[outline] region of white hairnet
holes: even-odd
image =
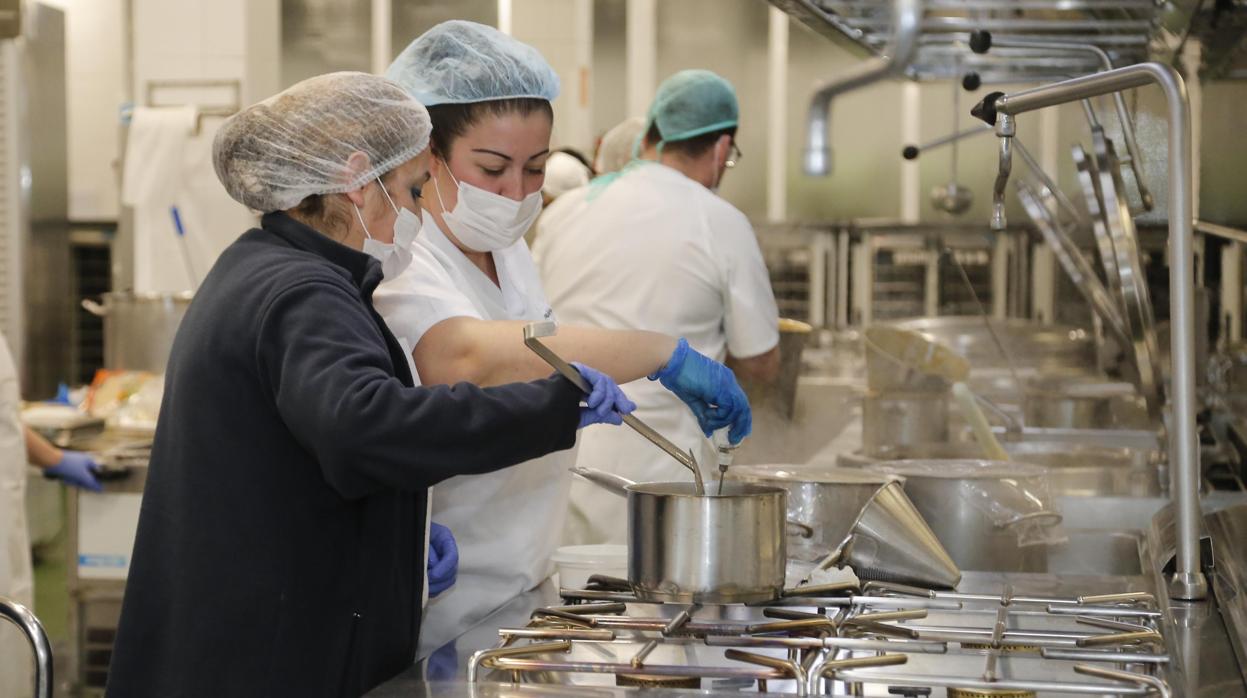
[[[588,184],[591,174],[589,169],[579,160],[573,156],[563,152],[555,152],[546,160],[545,177],[542,192],[551,198],[555,198],[571,190]]]
[[[602,137],[594,163],[597,174],[603,174],[620,170],[633,158],[634,145],[641,136],[646,124],[646,120],[640,116],[627,119],[608,130]]]
[[[232,198],[263,213],[293,208],[308,196],[350,191],[412,159],[428,146],[432,126],[427,110],[398,85],[382,77],[356,72],[337,72],[307,79],[227,119],[215,136],[213,157],[216,174]],[[365,156],[352,164],[347,163],[356,152]]]
[[[559,95],[560,83],[555,71],[537,50],[489,26],[462,20],[452,20],[437,25],[413,41],[387,69],[386,76],[401,85],[426,106],[454,103],[468,103],[517,98],[535,98],[552,101]]]

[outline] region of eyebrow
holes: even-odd
[[[475,148],[471,151],[481,153],[497,156],[509,162],[513,159],[511,156],[497,151],[483,148]],[[547,148],[527,158],[527,161],[550,153],[550,149]]]

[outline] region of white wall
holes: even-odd
[[[126,0],[39,0],[65,11],[67,88],[69,218],[74,221],[104,221],[117,220],[122,106],[131,100],[141,103],[145,98],[145,82],[152,79],[241,79],[245,105],[279,90],[279,64],[280,0],[131,0],[134,32],[134,73],[126,73]],[[177,97],[167,92],[159,96],[162,101]]]
[[[553,104],[555,114],[552,147],[573,146],[591,158],[595,139],[592,122],[592,82],[593,4],[591,0],[526,0],[512,5],[511,33],[516,38],[537,48],[556,71],[561,83],[561,94]]]

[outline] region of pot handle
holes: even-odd
[[[795,535],[808,539],[813,537],[814,533],[814,529],[808,525],[790,518],[786,520],[786,526],[788,534]]]
[[[81,299],[81,306],[90,313],[98,317],[106,317],[108,314],[107,309],[102,305],[88,298]]]
[[[1032,521],[1037,521],[1042,525],[1046,527],[1055,526],[1059,524],[1063,521],[1063,517],[1060,513],[1049,510],[1038,511],[1019,515],[1003,523],[997,524],[997,528],[1009,528],[1021,523]]]
[[[617,475],[603,471],[578,467],[574,467],[569,470],[584,479],[618,496],[627,497],[627,487],[636,484],[632,481]]]

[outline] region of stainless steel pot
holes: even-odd
[[[1097,358],[1094,337],[1084,330],[1067,326],[1040,324],[1019,319],[990,319],[991,326],[1016,366],[1030,366],[1041,370],[1066,368],[1082,371],[1097,371]],[[1008,367],[1009,361],[1001,352],[987,327],[984,318],[977,316],[948,316],[944,317],[923,318],[898,322],[896,326],[920,332],[949,347],[969,360],[972,372],[987,367]]]
[[[1118,426],[1115,407],[1117,403],[1134,398],[1138,394],[1132,384],[1099,380],[1092,381],[1075,379],[1067,377],[1034,378],[1026,388],[1023,403],[1024,422],[1029,426],[1051,428],[1110,428]]]
[[[169,294],[137,294],[130,292],[112,292],[103,294],[103,304],[87,299],[82,300],[83,308],[104,319],[104,368],[150,371],[156,373],[164,373],[175,335],[192,297],[191,293]]]
[[[693,482],[635,483],[608,473],[577,468],[574,473],[627,498],[629,551],[628,558],[629,580],[636,595],[643,600],[688,603],[750,603],[778,599],[783,589],[787,561],[785,538],[785,493],[783,489],[739,482],[725,483],[721,494],[711,487],[704,496],[696,494]]]
[[[866,453],[871,454],[891,447],[947,441],[949,437],[948,397],[942,393],[889,393],[869,393],[863,397],[862,418],[862,444]]]
[[[1161,495],[1160,467],[1163,456],[1159,451],[1100,446],[1056,441],[1028,441],[1024,442],[1005,442],[1001,444],[1011,457],[1020,462],[1047,468],[1048,491],[1054,496],[1111,496],[1152,497]],[[982,450],[977,444],[958,442],[925,444],[881,450],[872,456],[860,453],[842,454],[836,459],[839,465],[848,468],[863,468],[878,462],[920,459],[974,459],[982,456]]]
[[[1021,535],[1037,527],[1052,527],[1061,521],[1061,515],[1047,508],[1046,487],[1047,469],[1029,464],[975,460],[909,460],[875,464],[866,469],[873,472],[903,477],[905,491],[958,566],[964,570],[1038,572],[1046,570],[1047,546],[1023,540]]]
[[[735,481],[784,489],[787,493],[787,519],[810,528],[808,536],[790,530],[787,541],[789,558],[806,562],[816,562],[826,557],[844,541],[863,507],[881,486],[898,478],[854,469],[789,465],[751,465],[731,467],[727,478]]]

